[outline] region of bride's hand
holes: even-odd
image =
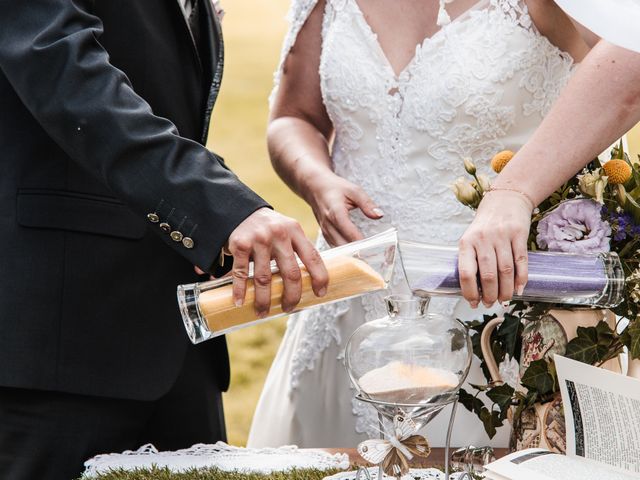
[[[481,300],[486,307],[493,305],[498,300],[502,302],[509,301],[515,293],[521,294],[526,284],[528,275],[527,243],[531,219],[532,205],[522,194],[514,191],[496,190],[487,193],[480,204],[473,221],[459,241],[459,270],[462,294],[475,309]],[[481,283],[481,295],[478,288],[478,275]]]
[[[363,235],[351,220],[349,216],[349,211],[359,208],[367,217],[376,220],[382,218],[384,214],[362,188],[333,173],[315,178],[312,184],[308,185],[310,194],[307,199],[320,226],[324,237],[331,246],[336,246],[362,239]]]

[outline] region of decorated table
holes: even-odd
[[[197,446],[178,452],[157,452],[150,445],[133,452],[98,456],[88,462],[84,478],[100,480],[276,480],[321,480],[349,469],[354,470],[358,466],[366,464],[359,455],[356,449],[298,449],[294,447],[286,447],[264,450],[265,456],[256,461],[262,466],[269,465],[275,468],[286,457],[295,458],[294,463],[302,467],[269,472],[249,471],[228,471],[235,461],[240,467],[243,462],[250,462],[251,451],[221,444]],[[445,462],[445,448],[434,448],[428,458],[414,458],[411,462],[411,468],[420,473],[419,479],[438,479],[440,475],[439,469]],[[495,449],[496,457],[506,456],[506,449]],[[219,468],[205,466],[207,461],[218,464]],[[220,462],[214,458],[218,455],[225,456],[225,461]]]

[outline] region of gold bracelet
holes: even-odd
[[[523,191],[514,188],[504,187],[498,187],[490,186],[486,193],[489,193],[499,191],[506,191],[518,193],[522,196],[530,203],[532,211],[536,209],[536,205],[530,195]]]

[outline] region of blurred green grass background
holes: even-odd
[[[315,239],[317,226],[309,207],[288,189],[273,171],[267,154],[265,135],[268,112],[268,97],[272,87],[273,74],[278,62],[282,41],[287,29],[285,18],[290,0],[222,0],[226,13],[223,23],[225,39],[225,71],[220,96],[214,112],[208,146],[221,155],[242,180],[267,200],[279,211],[300,221],[309,237]],[[224,397],[229,444],[245,445],[254,410],[267,373],[284,332],[286,320],[281,319],[236,332],[228,336],[232,373],[230,390]]]

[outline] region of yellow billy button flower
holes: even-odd
[[[624,160],[620,159],[614,159],[610,160],[603,165],[603,169],[608,178],[608,182],[613,185],[626,183],[630,179],[632,174],[632,170],[630,165]]]
[[[500,173],[511,159],[512,159],[515,153],[509,150],[505,150],[498,153],[492,158],[491,163],[491,167],[496,173]]]

